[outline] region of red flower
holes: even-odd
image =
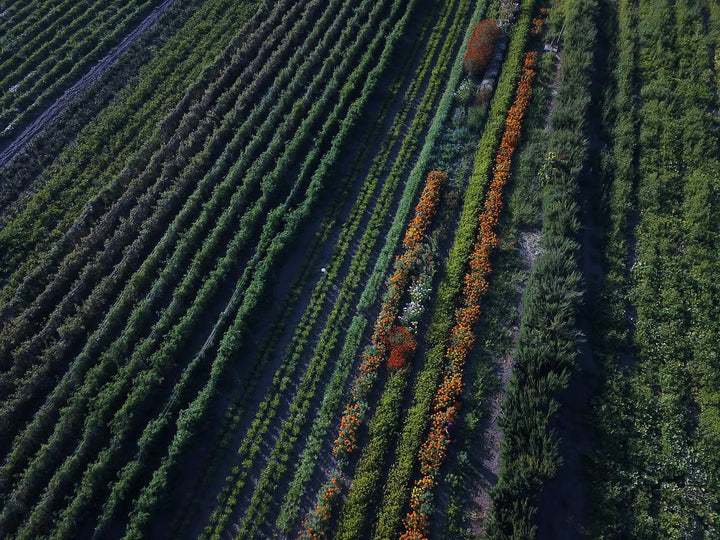
[[[492,57],[495,44],[499,35],[499,29],[496,21],[492,19],[487,19],[478,23],[475,27],[471,37],[468,42],[466,52],[463,61],[463,67],[467,72],[479,77],[484,72]]]

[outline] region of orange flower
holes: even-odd
[[[537,55],[534,51],[526,55],[514,102],[508,112],[503,135],[496,158],[492,180],[487,193],[484,209],[479,218],[477,237],[468,261],[469,271],[465,274],[462,303],[455,311],[455,323],[445,355],[447,361],[445,371],[435,396],[431,428],[427,438],[419,453],[421,477],[416,481],[411,494],[410,509],[404,521],[405,529],[400,540],[427,538],[433,493],[432,489],[439,475],[449,441],[444,428],[445,422],[453,421],[458,413],[453,405],[462,391],[464,365],[475,338],[473,328],[479,320],[481,298],[486,294],[489,285],[488,278],[491,272],[490,257],[500,241],[495,232],[502,207],[502,191],[510,176],[511,159],[520,139],[522,121],[531,96],[531,87]]]

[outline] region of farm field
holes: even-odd
[[[720,6],[711,0],[187,0],[0,0],[0,538],[237,538],[448,539],[481,538],[720,538],[720,147]]]

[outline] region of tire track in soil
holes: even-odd
[[[129,34],[102,59],[96,64],[80,79],[60,96],[47,108],[19,135],[0,151],[0,168],[4,166],[17,154],[26,147],[35,136],[44,130],[46,126],[60,114],[72,100],[76,98],[83,90],[97,79],[109,67],[137,41],[144,31],[150,27],[174,4],[175,0],[164,0]]]

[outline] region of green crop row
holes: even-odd
[[[240,179],[233,177],[232,182],[227,178],[214,189],[213,205],[206,205],[202,215],[184,235],[172,257],[167,261],[159,278],[155,279],[155,273],[164,253],[164,249],[157,249],[143,263],[139,271],[134,274],[117,302],[106,316],[98,330],[91,335],[88,346],[70,366],[60,384],[53,391],[51,403],[59,404],[71,394],[90,364],[93,356],[109,343],[107,333],[123,324],[128,323],[120,344],[115,343],[102,357],[106,362],[113,355],[124,354],[143,331],[150,309],[156,299],[167,293],[169,277],[180,278],[177,271],[192,253],[202,245],[204,250],[196,261],[205,261],[188,275],[184,276],[185,296],[193,294],[201,274],[200,269],[209,266],[208,258],[212,255],[209,242],[203,244],[207,226],[214,222],[220,207],[226,203],[216,197],[222,196],[226,198]],[[192,216],[183,211],[168,230],[160,245],[166,249],[173,245],[165,240],[176,237],[186,227]],[[62,359],[62,351],[68,347],[72,333],[67,331],[67,325],[59,331],[64,334],[62,341],[45,353],[45,362],[57,362]],[[90,299],[88,309],[91,317],[102,313],[97,307],[107,289],[101,286]],[[217,166],[202,180],[206,191],[220,180],[224,168]],[[3,420],[5,429],[11,420],[17,421],[17,408],[10,408],[11,402],[3,405]],[[28,384],[19,393],[17,399],[21,405],[27,399],[27,395],[34,387]],[[48,376],[40,369],[36,369],[31,376],[39,379],[39,384],[48,382]],[[136,306],[141,291],[149,284],[153,286],[148,297]],[[40,416],[52,418],[53,410],[46,402]],[[241,199],[236,198],[230,207],[237,214]],[[216,229],[222,225],[229,228],[228,216],[216,224]],[[197,193],[189,201],[199,204]],[[39,433],[35,430],[32,438],[37,439]],[[39,418],[35,417],[32,426],[37,425]],[[229,159],[226,155],[223,163]]]
[[[351,305],[353,292],[357,286],[356,280],[348,280],[344,284],[321,337],[310,366],[303,379],[303,383],[309,378],[312,389],[317,385],[316,381],[323,373],[338,337],[339,327]],[[417,144],[417,130],[422,128],[427,121],[428,113],[440,89],[441,68],[435,67],[428,89],[421,104],[418,115],[414,118],[394,166],[390,173],[390,179],[399,174]],[[375,210],[358,249],[356,258],[349,272],[352,277],[363,274],[360,265],[367,266],[367,257],[363,255],[375,241],[380,226],[372,223],[377,219],[383,219],[387,211],[386,206],[380,205],[382,212]],[[391,256],[394,252],[404,223],[415,196],[419,182],[413,182],[411,177],[395,217],[395,223],[401,222],[399,226],[394,227],[387,236],[384,250],[388,250],[387,243],[392,244]],[[452,29],[450,34],[441,30],[432,41],[437,42],[442,37],[443,48],[437,61],[437,66],[447,66],[457,40],[452,38]],[[464,21],[468,9],[467,5],[461,4],[455,13],[455,18],[450,28],[464,27]],[[271,462],[286,462],[290,448],[283,448],[278,444],[276,453],[281,457],[271,456]],[[284,424],[282,432],[290,428],[298,434],[300,427],[298,420]],[[265,501],[266,506],[269,499],[267,490],[256,490]],[[386,201],[389,194],[386,184],[379,201]],[[444,20],[438,27],[446,26],[449,13],[447,11]],[[377,280],[376,269],[370,276],[371,281]],[[381,266],[379,271],[385,272],[386,268]],[[296,396],[296,401],[304,398]],[[428,58],[432,58],[433,54],[428,54]]]
[[[416,48],[421,44],[423,35],[427,30],[429,19],[425,18],[412,52],[404,62],[404,66],[398,73],[374,123],[374,129],[366,135],[363,147],[356,158],[336,197],[329,215],[322,223],[303,264],[303,268],[283,301],[279,318],[273,323],[272,327],[260,348],[261,354],[250,363],[251,367],[244,376],[240,386],[245,391],[236,398],[226,412],[223,425],[217,437],[218,441],[208,469],[214,471],[221,453],[228,446],[230,437],[247,406],[247,400],[253,393],[262,369],[267,365],[270,353],[287,323],[291,307],[297,300],[312,268],[312,264],[329,240],[343,203],[347,197],[354,178],[359,174],[361,166],[365,161],[373,143],[385,122],[385,118],[395,97],[393,90],[399,89]],[[333,257],[312,295],[308,312],[304,315],[294,339],[303,344],[307,343],[307,332],[301,329],[307,326],[308,319],[314,320],[321,305],[318,301],[324,299],[330,282],[336,275],[341,261],[349,248],[352,235],[347,232],[356,230],[377,181],[377,175],[372,172],[367,176],[349,219],[344,220],[340,235],[341,241],[336,244]],[[424,69],[421,77],[416,77],[404,99],[406,105],[396,117],[388,131],[394,135],[385,139],[378,157],[387,160],[388,153],[401,129],[407,114],[424,77]],[[273,385],[286,378],[286,369],[293,369],[294,364],[286,362],[276,375]],[[377,171],[382,169],[376,160],[371,169]],[[296,515],[298,510],[291,504],[286,506]],[[186,513],[183,521],[186,525],[191,513]],[[207,476],[204,476],[203,486],[207,485]],[[184,507],[193,507],[189,502]]]
[[[432,322],[426,338],[428,350],[423,368],[419,374],[413,390],[413,402],[407,414],[395,452],[395,461],[391,467],[386,481],[375,533],[376,538],[392,537],[399,534],[402,516],[411,488],[415,459],[425,433],[435,391],[439,380],[446,343],[452,324],[453,310],[462,287],[462,278],[476,232],[477,224],[495,155],[502,133],[505,117],[512,101],[517,80],[521,67],[523,50],[527,41],[533,6],[533,1],[522,4],[520,16],[514,26],[507,54],[475,158],[474,168],[467,187],[459,224],[438,290]]]
[[[287,373],[279,383],[280,387],[279,392],[273,399],[273,393],[268,393],[260,407],[255,421],[251,426],[249,431],[238,451],[238,455],[245,465],[251,463],[257,453],[258,446],[253,442],[267,430],[268,424],[277,411],[279,403],[278,395],[283,393],[290,379]],[[244,486],[247,469],[244,465],[237,473],[226,489],[230,503],[235,499],[233,492],[237,491]],[[223,521],[228,520],[233,505],[229,503],[223,512],[220,520],[219,527],[224,525]],[[400,8],[399,4],[393,4],[393,17],[395,17]],[[299,357],[294,355],[289,359],[293,365],[297,365]],[[401,27],[405,26],[408,15],[407,12],[403,17]],[[297,414],[296,407],[291,407],[291,414]],[[389,25],[390,19],[386,19],[384,25]],[[278,383],[278,377],[276,377],[274,383]],[[218,509],[214,515],[220,515]],[[308,391],[313,392],[312,386]],[[400,32],[396,30],[394,36]],[[210,518],[213,524],[214,518]]]
[[[608,298],[609,328],[626,340],[608,344],[605,388],[598,416],[605,453],[597,461],[602,481],[597,490],[595,530],[602,534],[621,536],[711,537],[718,534],[720,482],[717,446],[720,441],[720,418],[718,414],[720,369],[716,351],[718,290],[716,240],[719,226],[710,216],[717,212],[719,198],[715,180],[720,171],[716,150],[720,139],[716,120],[709,111],[717,105],[716,52],[711,44],[713,30],[699,21],[714,12],[705,3],[687,2],[659,6],[642,1],[636,6],[619,5],[619,25],[625,36],[619,54],[635,58],[635,78],[639,96],[635,130],[618,131],[613,191],[629,191],[634,195],[629,204],[611,206],[614,228],[609,238],[612,273],[608,288],[618,281],[626,295]],[[622,256],[630,252],[622,235],[634,231],[631,269]],[[629,348],[633,362],[623,369],[616,360],[619,355],[626,356]],[[623,95],[618,91],[618,114],[634,104],[620,101]],[[630,230],[635,216],[638,226]]]
[[[148,162],[134,172],[127,169],[115,177],[101,195],[101,199],[112,203],[103,216],[88,212],[66,233],[61,241],[55,243],[49,256],[30,273],[15,292],[13,301],[3,305],[2,318],[6,319],[19,311],[25,298],[37,298],[34,310],[28,311],[19,319],[41,319],[45,313],[38,310],[37,304],[53,304],[67,291],[75,276],[95,250],[101,249],[103,241],[115,231],[121,219],[127,216],[134,204],[142,206],[137,200],[142,194],[152,202],[160,195],[154,192],[172,182],[189,162],[196,168],[200,165],[192,155],[197,153],[209,131],[217,130],[213,135],[215,143],[208,143],[203,153],[214,157],[223,143],[221,137],[227,139],[232,131],[228,131],[229,126],[220,127],[211,119],[224,117],[226,109],[232,106],[241,83],[237,79],[239,70],[244,67],[243,56],[252,54],[267,36],[266,24],[256,28],[261,19],[256,15],[245,26],[254,38],[245,43],[234,39],[210,66],[206,67],[200,78],[188,89],[178,105],[163,121],[160,133],[145,144],[150,150]],[[260,71],[264,56],[260,54],[253,69]],[[243,94],[243,102],[254,94],[247,89]],[[278,64],[283,59],[273,56],[269,64]],[[210,120],[204,119],[210,107],[214,107]],[[91,203],[91,207],[102,206],[97,200]],[[27,331],[16,332],[26,336]]]
[[[547,152],[547,132],[545,128],[557,62],[556,54],[545,53],[539,59],[538,71],[533,87],[533,94],[523,128],[525,135],[514,159],[513,175],[508,192],[507,212],[510,218],[507,222],[501,223],[499,236],[510,239],[498,246],[498,254],[493,263],[493,281],[488,293],[483,316],[484,323],[478,331],[477,346],[480,361],[469,371],[469,381],[463,409],[467,412],[457,429],[458,452],[449,455],[452,465],[446,476],[450,499],[444,512],[444,538],[473,538],[471,523],[478,526],[482,518],[467,507],[479,476],[485,454],[477,452],[478,446],[485,443],[484,433],[486,416],[492,396],[499,383],[494,371],[496,367],[492,359],[505,358],[513,345],[507,330],[519,323],[519,311],[515,305],[518,294],[518,284],[527,280],[527,272],[520,259],[517,242],[519,230],[537,223],[541,216],[541,202],[538,197],[543,189],[537,181],[538,155],[543,159]],[[477,505],[473,504],[472,509],[477,511]]]
[[[18,45],[18,41],[22,42],[25,32],[35,36],[37,31],[49,25],[49,21],[54,21],[59,15],[70,9],[69,5],[74,3],[70,0],[65,0],[55,3],[51,0],[37,0],[24,2],[17,1],[3,3],[4,15],[0,24],[0,35],[4,36],[1,58],[5,58],[13,53]]]
[[[40,47],[31,46],[29,58],[0,81],[0,88],[3,93],[0,99],[0,140],[8,140],[21,127],[39,113],[45,105],[82,77],[94,63],[127,35],[157,3],[157,0],[138,1],[124,5],[119,9],[96,13],[90,10],[84,14],[90,19],[82,21],[75,32],[75,24],[66,26],[52,41],[43,43]],[[0,66],[0,79],[3,74],[3,66]],[[31,75],[41,73],[39,77]]]
[[[401,413],[400,401],[411,376],[404,370],[391,376],[381,395],[377,410],[369,426],[369,441],[361,455],[354,474],[346,502],[342,507],[338,527],[338,537],[350,537],[367,534],[368,511],[375,505],[383,478],[382,473],[389,457],[389,450],[396,439],[391,433],[396,429]],[[476,6],[467,26],[456,23],[448,35],[445,56],[447,63],[453,58],[452,66],[446,86],[433,118],[422,149],[407,183],[407,192],[412,193],[415,178],[425,170],[432,156],[442,125],[446,121],[461,74],[463,47],[474,25],[479,21],[486,9],[486,2],[481,2]],[[396,245],[400,232],[399,221],[407,213],[407,209],[400,206],[388,236],[388,241],[383,249],[359,302],[359,309],[374,304],[378,293],[377,276],[387,273],[387,259],[392,256],[394,250],[388,247]],[[431,244],[438,245],[442,241],[436,236]],[[445,234],[449,231],[440,229],[438,233]]]
[[[27,13],[24,19],[19,20],[18,13],[14,14],[10,17],[4,14],[3,21],[0,25],[0,31],[4,37],[3,46],[0,50],[0,66],[4,66],[12,62],[16,65],[33,50],[31,46],[37,46],[56,37],[58,32],[65,29],[67,25],[72,23],[82,12],[84,8],[92,13],[89,7],[94,7],[97,11],[97,3],[90,6],[77,3],[73,5],[67,0],[54,4],[49,1],[30,1],[25,6],[36,13]],[[15,21],[9,25],[11,20]]]
[[[155,304],[153,300],[144,301],[140,306],[134,306],[142,290],[140,283],[153,284],[148,298],[157,299],[163,295],[174,279],[181,279],[183,265],[192,252],[203,247],[192,264],[190,273],[193,281],[183,285],[186,297],[197,289],[203,269],[209,268],[216,248],[240,216],[245,195],[254,183],[246,179],[238,189],[243,177],[242,159],[234,164],[229,175],[221,182],[222,175],[230,163],[230,158],[239,152],[241,142],[249,138],[265,108],[260,105],[245,121],[223,153],[223,159],[216,163],[200,183],[200,194],[212,191],[212,199],[205,203],[200,217],[194,216],[202,201],[197,191],[190,198],[176,220],[167,230],[160,243],[126,285],[122,270],[142,259],[142,255],[133,251],[125,252],[126,259],[114,268],[108,279],[104,280],[85,304],[84,320],[72,319],[60,328],[64,338],[44,358],[45,363],[62,361],[62,351],[73,346],[73,338],[79,332],[70,330],[70,324],[86,326],[95,318],[101,318],[102,309],[107,302],[105,295],[115,294],[107,282],[126,287],[121,294],[121,302],[111,308],[112,320],[123,323],[130,308],[135,308],[131,319],[136,330],[141,331]],[[275,123],[287,115],[286,108],[295,107],[285,123],[298,122],[301,115],[296,96],[287,91],[266,120]],[[243,156],[249,158],[258,154],[264,147],[263,141],[277,132],[271,125],[264,125],[260,132],[265,137],[253,139]],[[90,341],[95,350],[108,340],[107,331],[116,325],[106,319],[99,331],[94,332]],[[172,257],[167,261],[159,278],[153,281],[158,264],[167,250],[171,248],[181,230],[185,232]],[[312,54],[299,71],[290,70],[298,79],[295,92],[301,88],[302,76],[310,62],[317,62],[317,55]],[[191,165],[189,177],[194,183],[206,168],[195,162]],[[124,332],[123,341],[128,348],[137,338],[137,332]],[[18,399],[27,401],[29,392],[26,385],[20,389]],[[43,370],[35,369],[32,373],[33,378],[43,377]],[[274,88],[265,95],[272,99],[278,92]],[[214,223],[215,228],[210,235],[206,229]],[[227,200],[234,189],[230,206]],[[323,79],[316,77],[316,84]],[[238,109],[233,109],[232,118]],[[244,236],[249,241],[250,234]],[[273,143],[275,149],[280,145]],[[138,240],[145,238],[145,233]]]
[[[168,376],[174,363],[170,360],[177,355],[178,349],[194,324],[199,320],[199,314],[204,311],[223,277],[237,258],[242,245],[239,239],[248,233],[246,227],[241,226],[227,252],[195,298],[192,306],[186,309],[176,293],[171,305],[163,314],[161,321],[170,332],[159,350],[151,355],[153,344],[166,330],[159,330],[156,325],[151,333],[151,340],[145,340],[134,350],[130,361],[121,371],[117,380],[102,393],[101,408],[92,413],[85,422],[87,434],[96,434],[100,424],[91,422],[89,418],[105,418],[108,413],[121,403],[120,401],[130,389],[128,385],[132,382],[132,391],[118,414],[129,418],[132,411],[142,406],[154,381]],[[128,443],[124,434],[133,427],[116,416],[111,425],[113,451],[103,453],[103,462],[111,464],[112,456],[121,454],[122,444]],[[328,83],[323,96],[332,96],[342,75],[342,69],[335,71],[331,81],[326,81],[333,65],[327,62],[316,80]],[[297,132],[304,134],[313,131],[308,128],[325,106],[326,97],[314,102],[309,115],[302,121],[308,125]],[[288,122],[293,121],[303,105],[303,99],[295,102],[293,113],[288,118]],[[292,156],[294,152],[289,152],[278,164],[273,174],[280,175],[288,155]],[[327,124],[319,137],[321,141],[328,138],[332,124]],[[140,364],[148,362],[153,368],[134,375]],[[87,449],[76,451],[73,457],[73,463],[77,462]],[[88,489],[78,501],[89,501],[92,490]],[[202,249],[214,250],[215,242],[206,242]],[[171,328],[170,322],[181,315],[180,323]],[[342,65],[350,66],[352,56],[346,56]],[[264,181],[271,181],[268,187],[274,185],[271,175],[265,177]],[[86,471],[95,471],[103,469],[97,465]],[[358,50],[359,37],[353,50]],[[296,145],[300,142],[295,140],[292,144]],[[274,189],[266,189],[270,194]],[[311,95],[311,89],[306,95]]]
[[[197,370],[202,369],[203,364],[200,358],[207,362],[208,354],[204,352],[200,356],[195,358],[185,369],[179,382],[173,390],[173,396],[169,402],[173,404],[171,409],[165,408],[161,419],[157,420],[143,435],[143,442],[140,453],[136,460],[127,465],[126,469],[132,473],[146,460],[150,458],[147,449],[157,446],[154,438],[161,434],[160,425],[167,426],[172,419],[171,415],[182,406],[183,402],[178,400],[178,396],[183,396],[193,384],[197,384]],[[349,10],[344,8],[340,16],[329,10],[317,24],[310,36],[313,40],[323,35],[322,43],[331,43],[337,29],[350,27],[348,22]],[[132,478],[130,474],[126,476],[124,470],[118,483],[113,488],[110,499],[106,505],[106,512],[112,515],[122,497],[123,490],[127,490]],[[220,336],[229,322],[229,318],[232,314],[234,309],[227,308],[223,313],[213,329],[213,335]],[[238,259],[240,244],[233,242],[227,254],[221,262],[225,261],[229,264]],[[345,39],[350,36],[346,30],[341,38],[335,46],[345,49]],[[321,71],[317,76],[313,84],[323,81],[327,83],[327,75]],[[177,336],[188,335],[188,330],[177,328]],[[327,24],[332,22],[332,26],[329,30],[320,23]],[[240,297],[236,293],[230,305]],[[299,77],[300,71],[294,71]],[[244,278],[248,276],[247,271]]]
[[[245,389],[229,405],[215,437],[216,443],[211,446],[207,469],[199,472],[193,481],[193,489],[184,497],[172,527],[172,531],[185,530],[193,516],[195,494],[206,488],[212,473],[217,469],[218,462],[228,447],[230,440],[247,407],[248,399],[252,396],[261,374],[270,358],[269,354],[287,324],[292,308],[300,297],[305,284],[316,270],[314,263],[327,244],[336,225],[343,205],[350,193],[353,181],[359,173],[361,166],[366,160],[374,142],[383,128],[388,112],[395,98],[395,91],[399,88],[406,74],[410,59],[408,57],[402,69],[398,71],[380,110],[375,118],[373,129],[366,132],[364,142],[343,182],[338,187],[337,192],[328,214],[319,227],[311,246],[307,251],[302,266],[284,298],[278,310],[278,316],[272,324],[259,350],[263,352],[253,359],[236,386]],[[351,225],[346,219],[343,223],[343,231]],[[419,33],[423,34],[427,28],[427,20]]]
[[[177,239],[178,230],[183,230],[196,219],[203,197],[208,195],[223,171],[218,167],[213,168],[213,174],[203,176],[240,119],[243,108],[239,106],[258,93],[258,89],[253,85],[248,86],[238,99],[237,92],[245,86],[242,78],[235,82],[228,93],[206,118],[224,114],[231,107],[231,112],[216,129],[212,130],[212,120],[199,122],[196,129],[191,131],[194,122],[182,122],[179,136],[191,130],[190,145],[193,137],[212,136],[203,147],[198,140],[194,144],[203,148],[190,162],[177,180],[168,188],[172,175],[162,172],[161,179],[151,191],[158,198],[161,184],[170,192],[163,195],[153,214],[149,216],[154,200],[151,192],[144,197],[112,237],[104,242],[104,252],[96,255],[85,268],[81,276],[73,284],[72,273],[92,251],[87,241],[63,263],[62,271],[30,307],[20,314],[15,325],[5,326],[3,349],[9,348],[21,338],[32,337],[33,321],[41,321],[46,313],[66,289],[70,290],[53,311],[41,332],[13,351],[14,363],[12,369],[2,376],[3,381],[18,381],[22,370],[28,369],[30,361],[22,358],[37,358],[39,345],[47,347],[50,338],[60,326],[63,345],[53,347],[53,355],[43,359],[44,363],[61,360],[63,351],[74,346],[84,333],[80,328],[89,333],[93,320],[97,320],[126,283],[137,264],[148,256],[146,244],[166,229],[170,213],[178,210],[178,202],[190,198],[180,213],[184,219],[168,228],[176,235],[164,235],[160,243],[165,249],[156,248],[149,257],[155,260],[164,255]],[[238,152],[238,141],[247,138],[254,125],[247,123],[257,116],[253,113],[235,133],[233,140],[223,150],[221,163],[226,168],[232,151]],[[216,219],[219,209],[227,202],[213,199],[212,211],[200,220],[206,222]],[[84,303],[85,310],[75,314],[67,313],[91,291],[91,295]],[[266,72],[255,67],[253,62],[247,67],[258,82]],[[101,241],[106,228],[99,226],[94,233],[94,242],[103,245]],[[32,377],[37,378],[44,371],[34,366]],[[169,167],[183,164],[185,160],[174,158]],[[196,118],[202,113],[193,107],[189,116]],[[19,393],[27,400],[29,396],[25,385]],[[143,261],[146,276],[149,261]],[[124,256],[121,261],[115,260],[119,252]],[[191,196],[187,191],[195,187],[195,193]],[[283,33],[283,26],[278,26],[279,33]],[[287,107],[290,100],[282,100]]]
[[[108,66],[93,80],[73,97],[52,120],[21,149],[12,156],[0,169],[0,223],[5,223],[20,212],[31,195],[40,188],[43,182],[42,171],[50,166],[63,150],[112,100],[153,56],[189,19],[200,6],[203,0],[193,0],[185,3],[174,3],[163,12],[154,24],[142,33],[115,62]]]
[[[331,125],[342,120],[339,134],[333,138],[331,147],[311,173],[310,167],[303,168],[300,174],[312,174],[312,178],[305,192],[305,199],[295,208],[289,211],[282,207],[271,213],[263,233],[267,238],[267,251],[257,267],[256,273],[249,284],[242,282],[236,292],[244,290],[244,297],[236,293],[237,312],[227,332],[223,334],[210,374],[210,378],[190,405],[181,412],[175,434],[169,448],[169,453],[155,472],[150,482],[142,491],[129,525],[128,533],[132,538],[147,526],[151,508],[160,503],[162,491],[168,489],[169,477],[177,473],[178,457],[182,449],[187,447],[199,433],[199,423],[205,418],[227,372],[230,361],[245,336],[248,326],[248,319],[262,300],[271,281],[270,275],[284,252],[297,235],[316,203],[326,180],[340,155],[340,150],[373,92],[381,75],[388,66],[392,52],[401,34],[402,26],[397,26],[390,34],[376,33],[376,38],[346,82],[340,101],[328,119],[327,124]],[[362,90],[345,114],[343,102],[349,101],[356,92],[361,80],[365,80]],[[375,56],[384,38],[388,38],[379,60]],[[384,31],[389,25],[389,18],[379,28]],[[375,63],[369,73],[364,73],[374,59]],[[319,154],[320,149],[317,145],[311,153]]]
[[[143,169],[155,148],[145,142],[161,132],[160,121],[180,100],[187,85],[201,77],[204,69],[221,50],[236,30],[233,20],[246,20],[256,3],[231,5],[228,0],[216,0],[206,4],[191,17],[183,28],[163,47],[163,51],[142,69],[140,74],[86,130],[53,166],[44,173],[43,187],[30,199],[21,213],[6,223],[0,234],[0,272],[4,286],[2,297],[3,303],[37,263],[53,256],[52,250],[44,254],[66,231],[79,215],[84,223],[91,221],[110,203],[123,193],[125,185],[112,186],[111,179],[124,168],[128,178]],[[69,250],[80,237],[64,238],[63,246]],[[50,261],[49,274],[55,268]]]

